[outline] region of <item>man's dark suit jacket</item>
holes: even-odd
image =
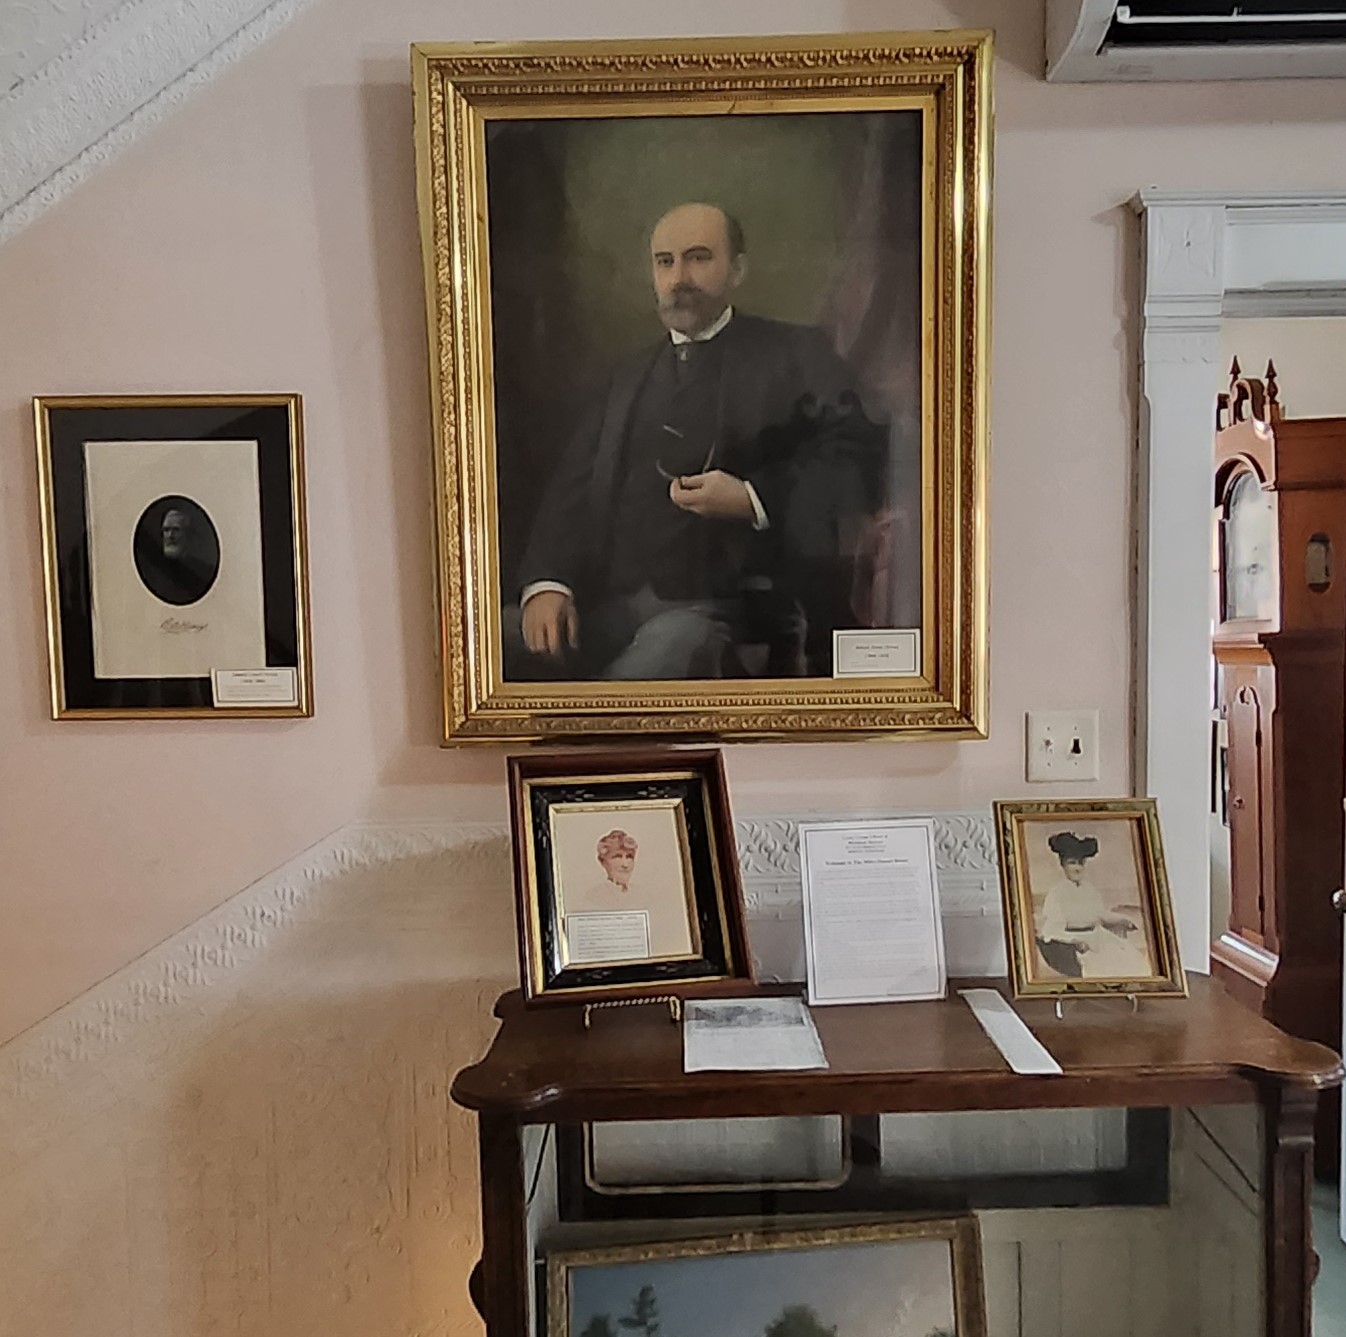
[[[846,598],[840,535],[847,514],[878,509],[887,429],[864,418],[849,370],[819,329],[737,313],[715,340],[723,341],[715,457],[711,465],[752,483],[768,518],[768,529],[754,532],[748,524],[709,520],[704,523],[733,525],[738,575],[791,591],[805,603]],[[618,490],[631,411],[657,357],[669,347],[667,336],[617,371],[576,433],[545,490],[519,572],[518,590],[537,580],[557,580],[572,589],[579,604],[602,596],[609,573],[614,498]],[[836,625],[846,625],[846,611],[835,607],[823,615]]]

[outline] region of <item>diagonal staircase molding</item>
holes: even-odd
[[[151,129],[195,91],[290,22],[311,0],[126,0],[90,24],[89,16],[109,5],[59,6],[51,0],[23,0],[0,7],[0,77],[14,81],[0,97],[0,242],[18,232],[97,169]],[[49,9],[58,12],[65,29],[50,21]],[[60,50],[43,59],[60,42]]]
[[[468,971],[506,980],[514,969],[511,835],[507,824],[421,818],[358,819],[334,832],[0,1047],[0,1184],[15,1152],[8,1116],[21,1103],[86,1080],[100,1082],[129,1065],[154,1064],[168,1034],[183,1038],[247,997],[261,975],[295,969],[284,951],[322,921],[354,922],[342,888],[349,879],[374,876],[391,887],[410,877],[426,879],[413,900],[377,913],[403,917],[407,932],[425,932],[421,916],[460,926],[466,942],[495,944],[494,956],[443,961],[444,981]],[[922,813],[932,820],[947,964],[950,977],[1004,976],[1006,969],[995,836],[990,812],[983,810]],[[767,985],[803,981],[805,972],[798,828],[800,821],[852,819],[857,813],[740,816],[734,826],[748,925],[759,981]],[[384,944],[360,969],[379,970]],[[310,985],[325,988],[320,963]]]

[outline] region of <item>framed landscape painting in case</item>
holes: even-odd
[[[300,399],[295,395],[185,395],[181,396],[43,397],[34,400],[40,474],[52,705],[54,717],[303,716],[312,714]]]
[[[721,757],[717,751],[560,753],[510,757],[509,766],[521,975],[528,1002],[593,1002],[639,996],[695,996],[752,992],[753,972],[747,945],[741,886]]]
[[[984,472],[991,40],[985,33],[945,33],[414,47],[418,166],[436,440],[445,738],[452,743],[576,735],[831,736],[885,733],[979,737],[987,725]]]
[[[921,1337],[987,1337],[978,1225],[972,1216],[796,1231],[738,1233],[711,1238],[635,1244],[553,1253],[547,1259],[547,1337],[614,1337],[619,1332],[720,1334],[757,1333],[822,1337],[827,1334],[911,1334]]]
[[[997,802],[994,806],[1012,985],[1017,997],[1110,994],[1186,996],[1186,980],[1178,952],[1156,805],[1151,799]]]

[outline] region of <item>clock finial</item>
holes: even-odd
[[[1273,423],[1281,420],[1281,407],[1279,399],[1279,390],[1276,369],[1272,360],[1268,359],[1266,374],[1267,402],[1267,420]]]

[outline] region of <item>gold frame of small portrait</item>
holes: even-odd
[[[50,696],[53,719],[308,718],[314,713],[303,401],[298,393],[210,393],[196,394],[59,395],[33,397],[41,514]],[[72,616],[72,592],[63,584],[81,573],[68,571],[62,548],[62,530],[68,540],[82,527],[80,542],[87,544],[90,532],[88,517],[81,515],[79,505],[62,508],[60,473],[70,454],[61,450],[61,429],[52,417],[89,410],[133,420],[148,415],[163,421],[164,439],[177,438],[188,443],[212,438],[194,436],[193,421],[205,411],[245,411],[276,410],[284,415],[284,458],[290,486],[282,508],[277,497],[274,514],[288,519],[290,566],[284,574],[293,590],[294,606],[284,611],[294,619],[295,699],[287,704],[212,705],[79,705],[67,690],[67,646],[62,628],[63,617]],[[263,665],[219,665],[223,668],[267,668]],[[165,678],[161,682],[180,683],[192,680]]]
[[[1187,997],[1188,987],[1179,953],[1156,802],[1152,799],[1125,799],[996,801],[994,809],[1008,960],[1013,993],[1016,998],[1063,998],[1084,996]],[[1156,966],[1152,975],[1129,978],[1040,980],[1031,964],[1036,946],[1032,905],[1032,887],[1026,844],[1026,830],[1048,819],[1073,818],[1124,822],[1134,826],[1139,846],[1140,889]]]

